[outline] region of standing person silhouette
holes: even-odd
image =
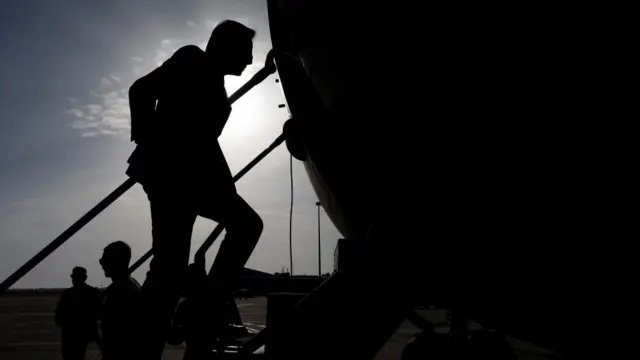
[[[106,277],[110,278],[112,282],[105,291],[101,313],[102,345],[103,359],[108,360],[138,360],[139,334],[142,308],[140,284],[130,276],[128,270],[131,257],[131,250],[128,244],[122,241],[115,241],[105,247],[100,262]]]
[[[142,290],[146,313],[145,351],[151,359],[159,359],[163,351],[170,322],[179,296],[180,284],[185,278],[189,258],[192,229],[197,216],[202,216],[224,225],[226,233],[210,273],[212,299],[208,302],[210,316],[199,317],[213,319],[212,315],[221,310],[235,278],[239,276],[261,235],[263,224],[258,214],[237,194],[231,173],[217,139],[220,135],[232,110],[224,85],[224,76],[229,75],[239,76],[252,61],[253,40],[255,31],[235,21],[226,20],[218,24],[212,32],[205,51],[191,44],[179,49],[157,69],[134,82],[129,91],[132,127],[131,140],[138,145],[129,160],[130,165],[127,174],[142,184],[150,202],[152,224],[153,258]]]
[[[73,286],[63,292],[55,311],[55,319],[56,325],[60,326],[62,335],[61,344],[61,352],[64,360],[80,360],[84,359],[88,343],[92,341],[98,341],[97,321],[99,316],[100,294],[99,290],[87,284],[86,285],[87,273],[86,268],[80,267],[74,267],[71,276]]]

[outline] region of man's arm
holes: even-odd
[[[144,135],[148,133],[145,128],[151,120],[156,106],[156,102],[159,96],[160,91],[160,87],[166,75],[167,64],[166,63],[161,66],[150,73],[140,78],[133,83],[129,90],[129,101],[131,116],[131,141],[140,144],[145,142]]]
[[[160,95],[162,89],[168,78],[176,76],[181,67],[188,66],[191,58],[202,50],[190,44],[179,49],[166,61],[159,67],[150,73],[140,78],[133,83],[129,90],[129,100],[132,126],[131,127],[131,141],[140,144],[145,142],[145,135],[149,133],[144,128],[149,125],[155,111],[157,101]]]

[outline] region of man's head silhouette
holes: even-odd
[[[74,267],[72,271],[71,277],[73,286],[79,286],[85,284],[87,277],[87,272],[85,268],[81,267]]]
[[[105,273],[105,276],[113,279],[128,276],[128,269],[131,256],[131,249],[124,241],[115,241],[107,246],[104,250],[100,263]]]
[[[251,29],[240,23],[232,20],[224,20],[214,28],[211,35],[206,48],[206,53],[215,57],[215,61],[225,75],[241,75],[245,68],[252,63],[253,39],[256,33],[255,30]]]

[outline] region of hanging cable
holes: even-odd
[[[290,197],[291,201],[290,202],[289,225],[289,239],[290,261],[290,267],[289,271],[290,275],[293,275],[293,266],[292,243],[292,222],[294,194],[293,173],[293,157],[294,156],[290,155],[290,191],[291,189]]]

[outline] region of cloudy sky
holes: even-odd
[[[257,30],[254,49],[254,64],[240,77],[227,77],[226,85],[230,94],[261,67],[270,44],[266,1],[147,0],[73,1],[41,0],[5,0],[0,15],[0,209],[0,279],[5,278],[126,179],[126,160],[133,148],[128,138],[130,124],[127,91],[131,83],[163,62],[179,47],[193,43],[203,48],[211,29],[224,18],[238,20]],[[124,240],[131,244],[135,259],[147,250],[151,243],[149,206],[143,190],[137,185],[18,283],[15,287],[60,287],[69,285],[68,276],[73,266],[85,266],[89,272],[89,282],[96,285],[108,284],[97,263],[103,247],[113,240]],[[280,271],[289,264],[289,205],[290,201],[289,154],[284,146],[276,150],[238,183],[238,192],[263,216],[265,231],[247,266],[264,271]],[[277,108],[285,100],[273,76],[234,104],[231,117],[220,141],[234,174],[277,137],[288,114],[286,108]],[[301,163],[294,159],[294,213],[293,240],[294,274],[317,274],[317,216],[316,199]],[[323,272],[332,270],[334,246],[340,235],[322,212]],[[192,254],[216,224],[199,218],[194,229]],[[147,266],[133,275],[143,281]],[[215,245],[209,253],[208,265],[217,251]]]

